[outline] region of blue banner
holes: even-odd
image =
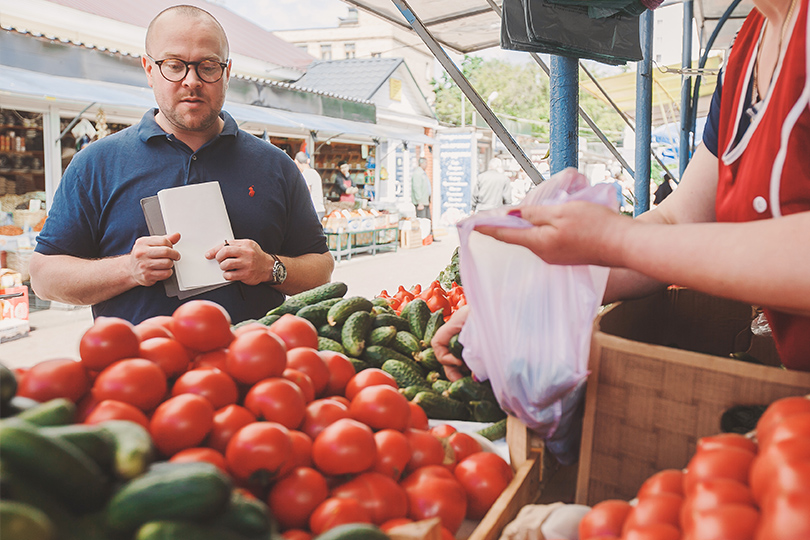
[[[439,137],[441,210],[439,220],[445,224],[454,224],[471,213],[471,184],[474,167],[473,162],[475,158],[475,136],[471,131],[453,133],[440,133]]]

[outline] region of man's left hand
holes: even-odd
[[[229,241],[209,250],[205,254],[206,259],[216,259],[227,281],[241,281],[248,285],[257,285],[269,279],[272,270],[273,260],[269,255],[265,253],[255,241],[247,239]]]

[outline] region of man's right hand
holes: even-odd
[[[431,345],[439,362],[444,366],[445,374],[450,382],[454,381],[463,377],[465,373],[461,369],[466,366],[463,361],[452,354],[449,349],[449,343],[451,338],[460,332],[465,322],[469,312],[469,308],[465,305],[457,310],[446,323],[439,327],[431,341]]]
[[[424,205],[422,204],[418,204],[416,207],[417,210],[422,210],[424,209]]]
[[[128,257],[129,271],[134,281],[139,285],[147,287],[166,279],[172,275],[174,261],[180,260],[180,253],[172,247],[180,240],[180,233],[176,233],[165,236],[150,236],[138,238],[135,242],[132,250]]]

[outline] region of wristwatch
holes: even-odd
[[[285,266],[274,253],[269,255],[274,259],[274,262],[271,273],[271,281],[269,281],[270,284],[275,285],[282,284],[285,280],[287,276],[287,270]]]

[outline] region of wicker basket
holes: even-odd
[[[33,250],[32,248],[18,248],[18,251],[9,251],[7,254],[6,263],[9,268],[19,273],[23,282],[30,281],[29,265]]]
[[[46,210],[15,210],[13,213],[13,223],[24,230],[33,229],[46,215]]]

